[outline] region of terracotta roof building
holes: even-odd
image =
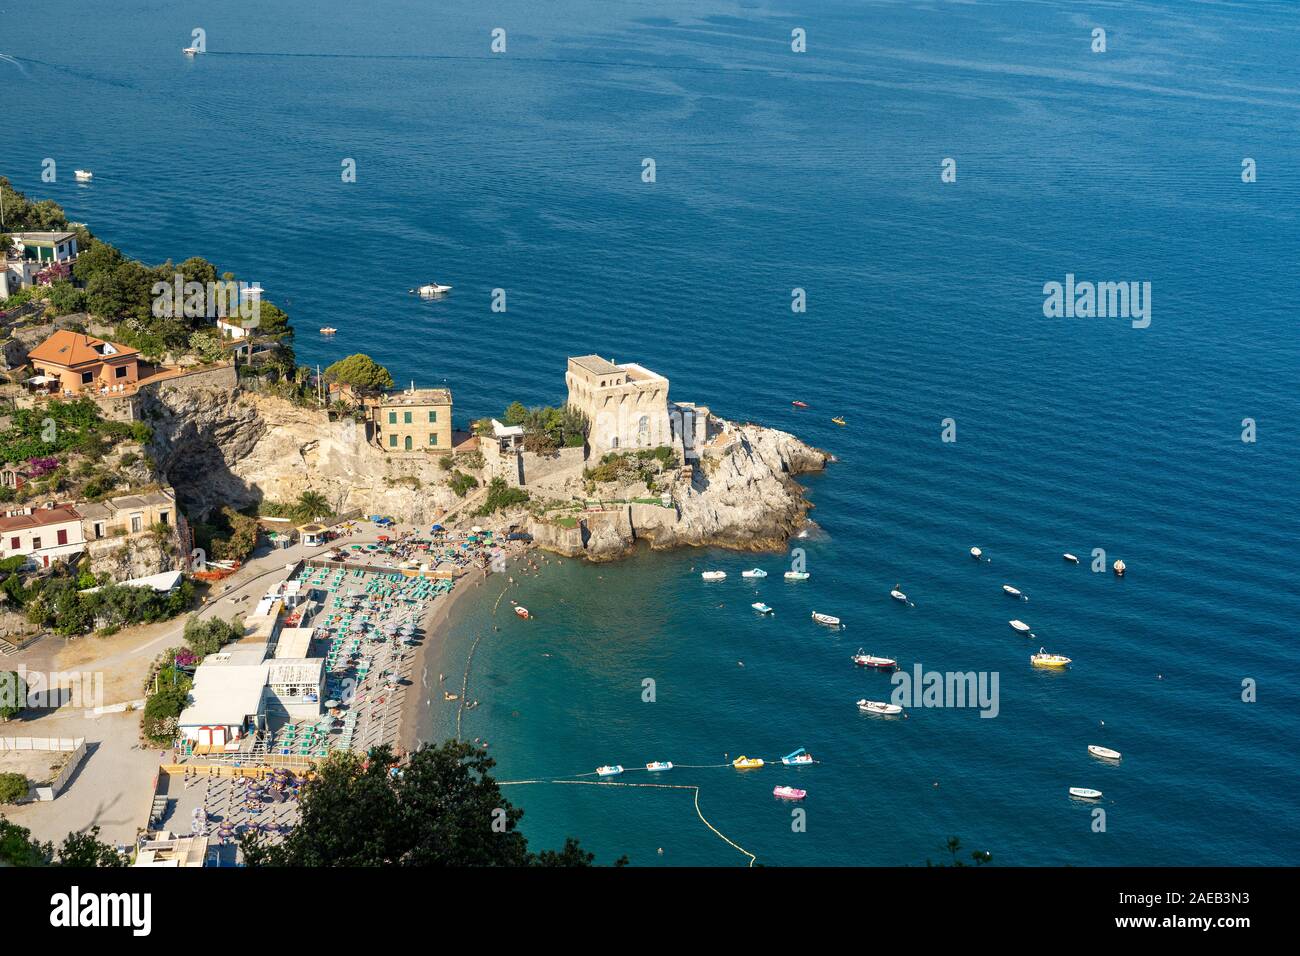
[[[64,329],[56,332],[29,352],[28,358],[39,376],[44,376],[48,382],[57,382],[57,392],[67,395],[76,395],[86,391],[104,392],[120,390],[122,386],[134,385],[139,379],[139,355],[135,349]]]

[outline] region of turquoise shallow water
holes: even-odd
[[[606,761],[710,763],[744,751],[774,757],[803,744],[826,762],[799,772],[673,771],[674,782],[700,783],[705,815],[767,864],[921,863],[952,833],[1009,864],[1295,863],[1300,807],[1294,786],[1300,664],[1295,646],[1296,295],[1297,13],[1292,4],[1136,3],[1085,13],[1070,3],[810,3],[799,14],[765,3],[389,4],[379,11],[340,2],[86,5],[52,0],[39,18],[5,19],[0,68],[23,117],[0,131],[0,170],[31,195],[48,195],[130,253],[152,261],[198,254],[263,285],[294,317],[305,362],[367,350],[402,379],[453,387],[459,423],[507,405],[562,400],[564,357],[594,351],[668,374],[675,397],[793,431],[841,459],[809,484],[822,532],[806,544],[812,580],[798,587],[770,578],[756,590],[778,613],[755,620],[740,554],[648,555],[610,568],[551,563],[519,589],[540,619],[492,633],[485,609],[471,610],[450,637],[444,670],[455,675],[479,633],[466,735],[488,737],[504,778],[585,772]],[[626,851],[637,864],[745,863],[697,820],[686,792],[550,786],[517,789],[529,836],[548,845],[573,832],[606,858]],[[854,670],[847,657],[859,646],[934,668],[1000,672],[1001,716],[929,709],[892,723],[859,719],[852,702],[886,680]],[[1066,276],[1153,283],[1153,324],[1042,317],[1042,285]],[[1005,621],[1016,615],[1077,664],[1065,675],[1034,673]],[[1064,565],[1059,554],[1100,547],[1131,566],[1125,581]],[[808,832],[797,835],[769,791],[778,781],[807,785]],[[1090,833],[1088,811],[1063,796],[1071,784],[1106,790],[1107,834]],[[441,303],[418,303],[405,290],[434,277],[457,288]],[[210,55],[189,62],[178,54],[194,25],[206,28]],[[1124,750],[1123,767],[1102,767],[1083,755],[1088,742]],[[804,623],[814,607],[846,618],[839,636]],[[717,563],[733,573],[723,586],[703,587],[697,570]],[[1107,54],[1087,50],[1094,15],[1109,29]],[[493,26],[508,29],[508,55],[487,53]],[[1018,609],[997,587],[1007,579],[1032,597]],[[918,603],[902,609],[884,595],[897,581]],[[809,54],[788,52],[794,26],[808,29]],[[1259,703],[1239,702],[1244,677],[1259,680]],[[59,182],[39,182],[45,156],[59,159]],[[1259,182],[1240,183],[1242,157],[1258,160]],[[1243,417],[1260,423],[1256,445],[1238,440]],[[789,312],[794,286],[808,289],[808,313]],[[955,157],[959,181],[940,184],[939,162]],[[358,182],[340,183],[339,162],[357,159]],[[488,310],[495,287],[508,289],[508,313]],[[639,181],[644,157],[657,160],[658,183]],[[657,680],[658,702],[640,702],[643,678]],[[951,417],[959,441],[940,442],[940,421]],[[89,187],[70,181],[76,166],[96,171]],[[975,544],[994,560],[979,567],[965,553]],[[341,329],[333,341],[306,332],[326,324]]]

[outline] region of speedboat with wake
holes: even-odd
[[[862,649],[859,649],[852,659],[855,664],[859,666],[878,669],[892,670],[898,666],[896,660],[864,653]]]
[[[903,709],[901,706],[887,703],[863,699],[857,702],[858,709],[861,713],[874,715],[891,716],[902,713]]]
[[[93,180],[93,171],[78,169],[74,171],[75,178],[77,181],[84,182]]]
[[[811,616],[814,621],[825,626],[832,627],[838,627],[842,624],[840,618],[830,615],[824,614],[817,612],[812,612]]]
[[[805,748],[801,747],[782,758],[782,763],[787,766],[810,765],[814,763],[813,757],[806,752]]]

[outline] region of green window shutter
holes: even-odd
[[[429,423],[437,423],[437,411],[432,409],[429,413]]]
[[[438,443],[438,437],[437,433],[429,433],[429,444],[432,446],[436,446]]]
[[[403,421],[406,424],[412,424],[412,413],[409,411],[403,413],[404,416]]]
[[[397,424],[397,413],[394,411],[389,413],[389,424]]]
[[[389,443],[391,447],[396,447],[397,443],[397,435],[393,434],[389,434]]]

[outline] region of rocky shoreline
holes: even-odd
[[[242,507],[264,501],[293,501],[305,490],[323,493],[337,513],[382,513],[416,525],[442,521],[453,524],[487,523],[488,519],[473,516],[474,494],[459,499],[447,484],[449,472],[435,455],[390,455],[368,440],[364,424],[333,420],[323,411],[267,395],[243,391],[233,383],[158,390],[141,411],[154,432],[152,450],[159,469],[174,486],[188,514],[200,518],[225,505]],[[538,547],[563,555],[601,561],[620,558],[644,543],[655,549],[712,546],[751,551],[777,550],[806,525],[810,504],[795,476],[823,470],[831,457],[782,430],[719,420],[715,434],[688,467],[677,461],[647,479],[598,483],[577,459],[564,472],[522,487],[532,495],[529,505],[498,513],[489,520],[496,525],[515,525],[531,534]],[[473,471],[482,489],[493,476],[507,470],[486,460]],[[457,455],[456,469],[471,471]]]

